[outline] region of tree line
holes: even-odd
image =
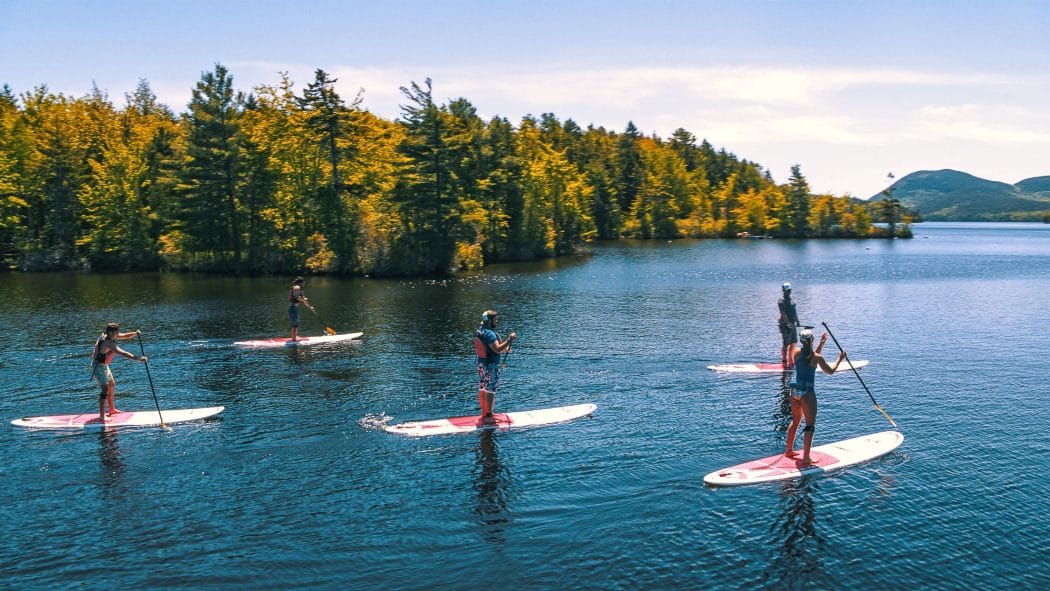
[[[522,118],[516,125],[499,115],[484,121],[466,98],[435,103],[431,79],[404,87],[400,118],[388,121],[361,107],[362,91],[349,100],[335,92],[335,79],[321,69],[299,93],[286,72],[276,84],[238,92],[227,69],[219,63],[196,82],[187,111],[179,115],[160,102],[144,79],[119,108],[97,87],[80,99],[52,93],[44,85],[16,96],[6,84],[0,91],[0,257],[7,269],[178,270],[249,273],[301,272],[379,275],[442,274],[500,261],[519,261],[572,253],[593,240],[757,236],[784,237],[855,237],[908,235],[907,218],[886,204],[868,204],[847,196],[813,195],[797,164],[786,184],[777,185],[765,169],[678,128],[669,138],[642,135],[631,122],[621,133],[558,118],[550,113]]]

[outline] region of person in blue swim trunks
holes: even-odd
[[[791,385],[790,399],[792,418],[787,433],[785,456],[791,458],[798,457],[793,448],[798,427],[804,416],[806,425],[803,430],[804,440],[803,454],[801,460],[802,468],[813,464],[810,454],[815,428],[815,422],[817,411],[817,402],[814,385],[816,371],[818,367],[827,374],[832,375],[838,368],[840,363],[846,356],[846,352],[841,350],[834,365],[830,366],[820,354],[829,334],[824,333],[816,349],[813,348],[814,332],[805,328],[800,334],[800,345],[793,346],[791,354],[795,367],[795,382]]]
[[[492,420],[494,400],[499,383],[499,375],[501,354],[510,350],[511,346],[517,335],[513,331],[509,334],[507,340],[503,340],[495,330],[498,323],[498,313],[493,310],[486,310],[482,315],[482,321],[474,336],[473,341],[475,348],[478,377],[478,398],[483,420]]]

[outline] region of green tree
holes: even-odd
[[[630,211],[641,190],[644,179],[644,166],[638,143],[642,136],[632,122],[628,122],[623,134],[619,136],[617,148],[617,179],[616,192],[620,211]]]
[[[25,132],[25,126],[14,95],[9,86],[5,85],[0,90],[0,262],[1,268],[12,265],[18,249],[17,244],[18,233],[25,225],[25,215],[28,203],[24,197],[25,185],[23,172],[30,141]]]
[[[237,140],[240,114],[239,99],[233,88],[233,79],[224,66],[217,63],[213,72],[204,72],[193,90],[187,118],[188,130],[185,161],[180,176],[181,209],[177,227],[185,236],[189,253],[203,264],[228,269],[238,269],[242,256],[242,243],[239,204],[236,191],[240,165],[240,152]]]
[[[520,250],[528,258],[562,255],[573,252],[578,245],[594,237],[594,228],[590,216],[590,191],[585,178],[568,160],[563,151],[557,151],[544,142],[536,121],[527,116],[519,127],[518,138],[519,155],[523,163],[522,184],[524,203]]]
[[[97,138],[101,144],[100,152],[89,159],[92,172],[90,182],[84,184],[78,193],[81,206],[82,231],[78,243],[93,268],[127,270],[152,268],[156,266],[154,225],[158,219],[144,198],[144,189],[153,183],[149,158],[150,148],[156,133],[151,118],[158,112],[134,103],[127,106],[122,113],[103,118],[97,132]]]
[[[409,102],[401,106],[402,112],[401,122],[407,131],[399,151],[407,157],[408,164],[401,174],[396,194],[402,219],[407,225],[404,237],[404,271],[413,274],[447,273],[452,268],[458,233],[458,202],[452,170],[452,151],[448,144],[448,113],[433,101],[431,80],[427,77],[423,87],[414,82],[400,89]]]
[[[640,145],[644,168],[644,178],[642,187],[629,215],[625,228],[625,235],[641,238],[676,238],[680,236],[679,221],[694,209],[689,175],[683,160],[674,149],[660,145],[651,140],[641,140]]]
[[[592,191],[590,216],[595,227],[597,238],[603,240],[620,238],[623,221],[623,214],[618,197],[618,181],[616,140],[615,136],[604,129],[590,126],[575,147],[577,165],[583,172]]]
[[[352,220],[347,219],[348,210],[344,193],[349,189],[344,181],[343,167],[346,161],[356,159],[358,144],[352,137],[354,120],[353,112],[357,110],[362,100],[360,90],[348,107],[333,86],[338,81],[323,70],[317,68],[314,81],[305,88],[299,102],[306,114],[306,127],[316,140],[327,157],[330,169],[328,187],[318,195],[320,218],[318,227],[323,228],[323,233],[332,239],[332,247],[340,253],[338,267],[345,268],[352,265],[353,255],[352,233],[348,231],[353,225]]]
[[[785,192],[785,208],[784,213],[781,217],[781,235],[788,237],[804,237],[809,235],[809,202],[810,192],[808,184],[800,170],[800,166],[797,164],[792,166],[791,173]]]

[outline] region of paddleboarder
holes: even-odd
[[[296,342],[299,340],[297,336],[299,323],[299,308],[300,304],[314,312],[314,308],[310,306],[303,290],[305,279],[302,277],[297,277],[293,280],[291,288],[288,294],[288,312],[291,328],[291,341]]]
[[[499,383],[499,374],[501,354],[510,350],[512,344],[516,337],[516,333],[510,332],[506,341],[495,330],[498,323],[498,313],[493,310],[486,310],[482,315],[481,323],[474,335],[473,341],[475,348],[477,369],[479,378],[478,387],[478,398],[483,420],[492,420],[494,400]]]
[[[138,357],[122,349],[117,345],[116,341],[130,339],[139,335],[141,331],[137,330],[121,334],[118,323],[107,323],[103,334],[99,336],[95,344],[92,355],[92,378],[100,386],[99,407],[99,419],[103,422],[107,421],[105,410],[107,403],[109,408],[109,417],[122,412],[115,407],[115,380],[109,366],[112,358],[117,355],[147,363],[147,356]]]
[[[786,282],[782,286],[782,296],[778,301],[779,314],[778,323],[778,328],[782,337],[781,363],[785,369],[791,369],[793,362],[788,352],[798,340],[797,330],[799,323],[796,306],[791,297],[791,284]]]
[[[833,367],[820,354],[828,336],[827,332],[823,334],[817,347],[813,348],[813,331],[804,328],[800,334],[801,345],[792,347],[791,355],[795,366],[795,380],[791,385],[790,393],[791,415],[791,422],[787,432],[786,449],[785,456],[791,458],[798,457],[793,448],[798,427],[804,416],[806,425],[803,430],[804,444],[801,466],[805,467],[814,463],[810,457],[817,410],[817,402],[814,385],[816,371],[818,367],[828,375],[834,374],[847,354],[841,350]]]

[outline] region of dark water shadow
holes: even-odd
[[[124,491],[126,484],[126,466],[121,449],[118,444],[118,429],[112,428],[104,428],[99,433],[99,446],[98,450],[101,470],[100,475],[101,486],[107,498],[115,496]]]
[[[816,506],[814,495],[818,490],[818,480],[810,478],[784,481],[779,492],[780,509],[776,519],[770,527],[771,541],[770,562],[763,572],[761,579],[762,585],[777,589],[802,589],[827,588],[830,581],[823,565],[826,541],[819,532]]]
[[[782,434],[786,433],[791,421],[790,387],[789,384],[794,372],[782,372],[774,396],[776,402],[776,406],[772,415],[771,420],[773,431],[778,434]]]
[[[502,464],[499,455],[499,444],[495,432],[491,430],[483,430],[478,433],[478,444],[475,450],[476,456],[474,489],[476,494],[476,504],[474,512],[478,516],[482,536],[486,541],[501,548],[506,542],[505,529],[511,520],[508,513],[510,476],[509,470]]]

